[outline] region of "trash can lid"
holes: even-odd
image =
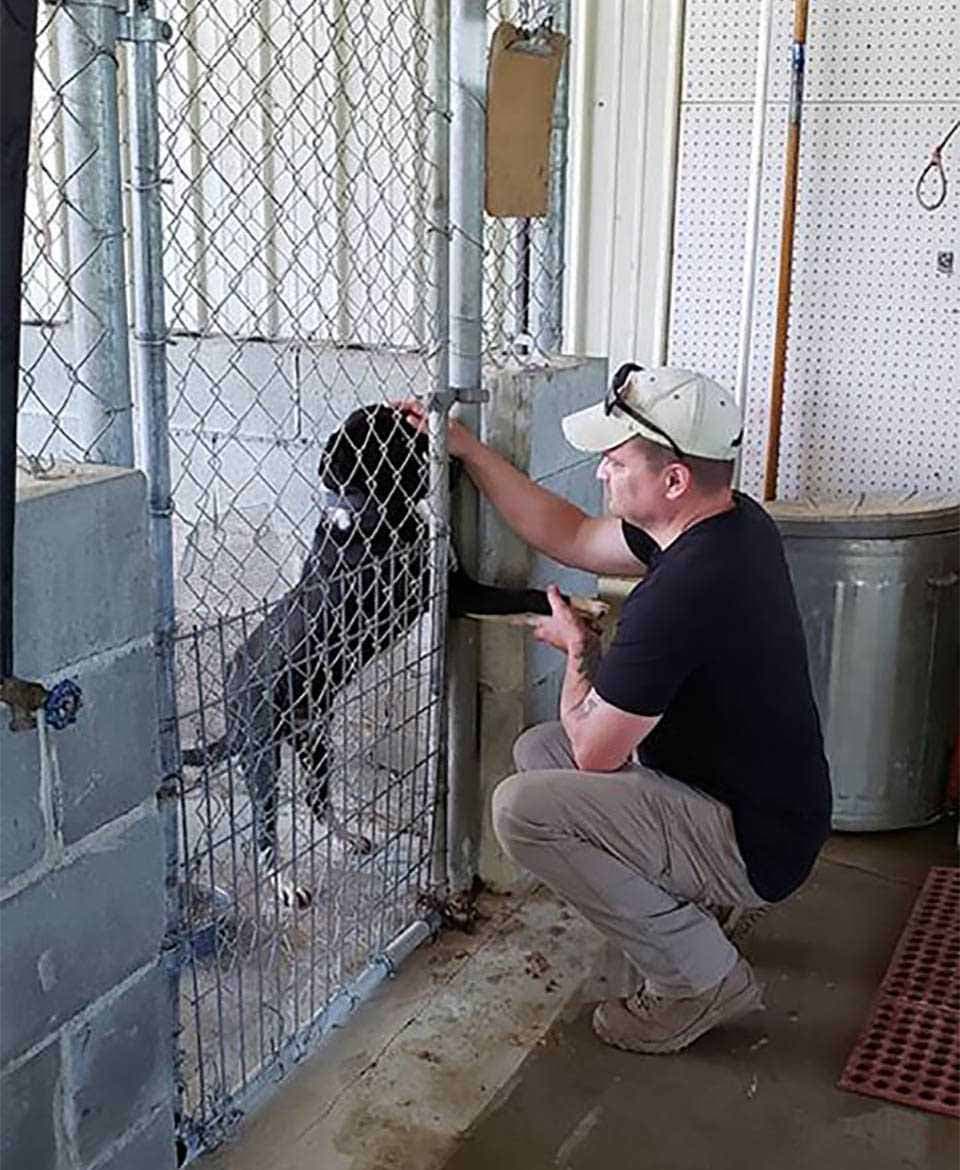
[[[960,494],[923,495],[911,492],[902,494],[861,494],[848,497],[819,498],[812,496],[796,501],[770,501],[763,505],[776,522],[782,534],[790,537],[893,538],[960,530]]]

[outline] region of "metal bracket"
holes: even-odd
[[[432,392],[428,397],[429,410],[445,410],[457,403],[472,404],[489,402],[490,394],[485,388],[459,389],[451,387],[446,390]]]
[[[451,388],[451,391],[454,396],[454,401],[466,404],[474,404],[485,403],[490,400],[490,392],[482,386],[469,388]]]
[[[159,19],[136,8],[132,16],[118,15],[116,36],[118,40],[140,43],[167,42],[173,38],[173,29],[170,23]]]

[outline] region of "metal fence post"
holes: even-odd
[[[455,0],[451,7],[451,95],[450,194],[452,229],[450,285],[450,382],[462,403],[460,418],[475,432],[479,430],[482,350],[483,214],[485,159],[486,16],[484,0]],[[476,870],[480,823],[476,710],[479,666],[479,642],[475,622],[453,622],[449,633],[448,876],[453,892],[470,887]],[[467,571],[476,572],[478,515],[477,495],[471,484],[462,483],[456,500],[454,527],[458,534],[459,551]]]
[[[134,457],[125,290],[117,87],[117,55],[118,12],[115,4],[63,2],[59,24],[66,192],[67,228],[72,270],[69,299],[73,350],[70,375],[86,392],[75,401],[80,417],[80,441],[86,460],[133,467]]]
[[[133,43],[132,89],[128,106],[131,163],[134,347],[140,414],[142,461],[148,479],[151,551],[155,577],[154,627],[157,676],[160,773],[158,800],[166,854],[166,923],[163,952],[168,988],[172,1070],[178,1070],[180,935],[181,914],[179,884],[178,807],[180,761],[174,656],[175,612],[171,474],[170,466],[165,313],[156,40],[170,38],[170,27],[154,19],[152,0],[137,0],[122,34]]]
[[[431,643],[436,649],[430,687],[436,703],[430,726],[428,749],[436,767],[438,780],[433,831],[434,840],[430,879],[435,886],[447,884],[447,808],[449,796],[446,747],[449,733],[443,719],[449,718],[446,705],[447,585],[449,571],[450,501],[447,439],[450,375],[450,49],[450,10],[444,2],[434,5],[432,94],[433,100],[433,147],[435,178],[428,225],[432,238],[433,297],[432,310],[433,343],[436,349],[433,372],[435,397],[429,418],[431,577],[430,589],[432,622]]]

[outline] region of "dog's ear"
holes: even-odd
[[[341,425],[327,438],[320,460],[318,472],[321,483],[332,490],[351,491],[365,491],[375,465],[374,457],[376,445],[375,441],[371,442],[373,431],[372,411],[377,408],[364,407],[353,411]]]
[[[417,503],[426,493],[429,479],[428,456],[428,441],[426,435],[414,429],[404,418],[401,412],[391,407],[380,407],[376,420],[376,426],[384,458],[381,466],[382,478],[378,487],[378,496],[383,492],[394,498],[400,492],[400,499],[409,504]]]

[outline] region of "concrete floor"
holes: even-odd
[[[726,1170],[750,1165],[769,1170],[955,1170],[958,1156],[958,1124],[952,1120],[841,1091],[835,1085],[928,867],[958,864],[954,821],[927,829],[902,833],[836,836],[829,842],[811,879],[797,896],[768,914],[744,948],[767,986],[768,1011],[705,1036],[686,1052],[672,1057],[640,1057],[604,1047],[589,1032],[589,1010],[575,996],[597,946],[596,933],[543,890],[480,900],[485,919],[475,935],[448,934],[420,950],[332,1040],[284,1081],[271,1100],[249,1118],[235,1140],[201,1162],[204,1170],[610,1170]]]
[[[953,1120],[838,1090],[835,1085],[929,865],[956,865],[955,822],[922,831],[833,837],[810,881],[796,897],[769,914],[744,947],[767,988],[767,1011],[706,1036],[686,1052],[672,1057],[642,1057],[605,1048],[590,1034],[590,1008],[566,1010],[495,1103],[472,1127],[443,1170],[531,1170],[542,1167],[582,1170],[643,1167],[652,1170],[738,1170],[747,1164],[779,1170],[920,1170],[954,1170],[958,1163],[958,1124]]]

